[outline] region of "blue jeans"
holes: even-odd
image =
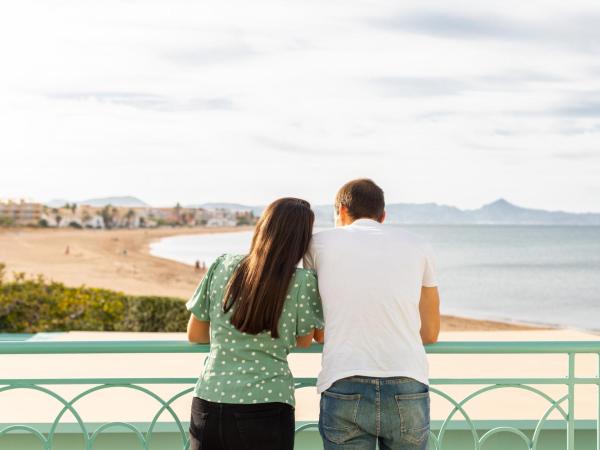
[[[413,379],[404,377],[386,378],[376,378],[355,376],[337,381],[321,395],[319,428],[324,444],[325,450],[374,450],[378,442],[380,450],[427,450],[430,420],[429,387]]]

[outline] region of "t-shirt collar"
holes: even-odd
[[[365,226],[379,226],[383,225],[379,222],[373,219],[367,218],[356,219],[352,224],[348,225],[351,226],[360,226],[358,227]]]

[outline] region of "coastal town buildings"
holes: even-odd
[[[132,207],[107,205],[99,206],[74,203],[56,207],[25,201],[4,200],[0,202],[0,226],[33,226],[59,228],[111,229],[116,228],[152,228],[162,226],[200,226],[215,227],[249,225],[256,223],[257,218],[249,211],[239,211],[222,208],[209,209],[198,207],[184,207],[178,204],[173,207],[158,207],[140,206]]]
[[[37,225],[42,215],[43,209],[43,205],[40,203],[29,202],[24,199],[16,200],[0,200],[0,225]]]

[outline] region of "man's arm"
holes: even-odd
[[[437,342],[440,329],[440,316],[439,303],[440,305],[439,295],[437,287],[422,287],[419,308],[421,323],[420,333],[423,344],[431,344]]]
[[[192,313],[188,323],[187,330],[187,334],[189,342],[194,343],[210,343],[210,321],[201,321],[197,319]]]

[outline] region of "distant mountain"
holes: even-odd
[[[537,209],[530,209],[517,206],[503,199],[499,199],[476,210],[464,211],[471,223],[492,224],[520,224],[543,225],[600,225],[600,213],[571,213],[560,211],[549,211]]]
[[[525,208],[513,204],[502,198],[476,209],[465,210],[452,206],[429,203],[418,204],[408,203],[395,203],[386,205],[387,223],[400,224],[428,224],[451,225],[479,224],[500,225],[600,225],[600,213],[574,213]],[[74,203],[98,206],[103,206],[110,204],[114,206],[135,207],[148,207],[149,205],[136,197],[122,196],[90,199]],[[255,215],[260,216],[264,210],[264,206],[252,206],[234,203],[220,202],[186,205],[208,209],[226,209],[236,211],[252,211]],[[312,207],[315,212],[317,226],[331,226],[333,222],[333,205],[316,205]],[[56,199],[45,204],[51,207],[57,207],[72,202],[62,199]]]
[[[120,207],[148,207],[149,205],[143,201],[135,197],[129,196],[119,196],[115,197],[95,198],[78,201],[71,201],[63,199],[54,199],[46,203],[47,206],[52,207],[61,207],[68,203],[75,203],[79,205],[88,205],[98,207],[109,205]]]
[[[265,207],[256,207],[233,203],[222,203],[215,202],[211,203],[207,203],[195,205],[191,205],[188,207],[196,207],[206,209],[223,209],[235,211],[252,211],[257,210],[262,211]]]
[[[504,199],[499,199],[494,202],[473,210],[464,210],[451,206],[437,204],[433,203],[419,204],[399,203],[386,205],[386,222],[398,224],[453,224],[460,225],[465,224],[514,225],[600,225],[600,213],[573,213],[524,208],[513,204]],[[318,224],[323,225],[329,225],[333,223],[332,213],[333,207],[324,205],[314,207]]]

